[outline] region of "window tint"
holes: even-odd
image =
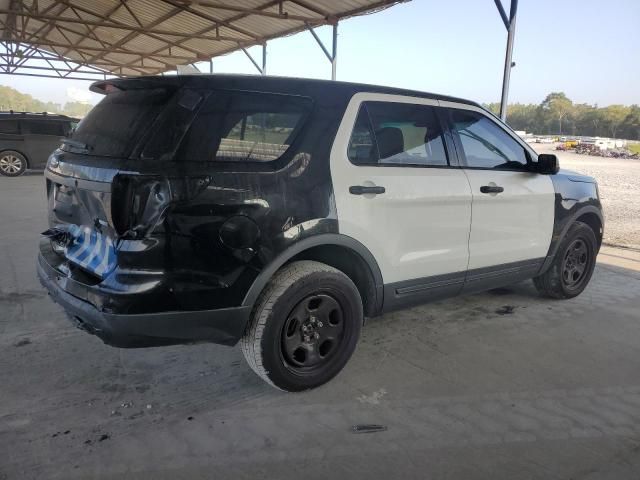
[[[105,96],[79,123],[71,139],[89,146],[87,154],[104,156],[127,157],[135,145],[140,139],[162,110],[171,94],[170,90],[158,88],[159,89],[138,89],[121,91],[115,90]]]
[[[372,163],[441,166],[448,165],[441,128],[433,107],[402,103],[380,102],[365,102],[359,113],[349,146],[349,156],[353,163],[360,164]]]
[[[58,121],[34,120],[27,120],[22,122],[23,126],[23,132],[32,134],[43,135],[59,136],[61,137],[65,135],[65,123]]]
[[[359,111],[351,136],[348,148],[348,156],[351,162],[358,165],[378,163],[378,158],[377,147],[374,140],[374,136],[369,118],[366,104],[362,104]]]
[[[305,115],[311,109],[311,100],[307,98],[284,95],[241,92],[214,92],[198,114],[185,138],[180,156],[186,160],[211,161],[230,161],[234,162],[249,161],[265,162],[274,160],[282,156],[289,147],[301,125]]]
[[[19,124],[17,120],[0,120],[0,133],[9,134],[20,134]]]
[[[459,110],[452,110],[451,115],[453,130],[458,135],[463,148],[467,166],[472,167],[499,169],[523,169],[528,162],[524,148],[494,122],[478,112]]]

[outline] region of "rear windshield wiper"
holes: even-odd
[[[82,152],[88,152],[92,149],[91,148],[88,144],[67,138],[63,138],[62,143],[71,147],[76,150],[80,150]]]

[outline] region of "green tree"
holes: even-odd
[[[546,117],[558,121],[559,134],[562,134],[562,123],[564,119],[572,114],[573,108],[573,102],[566,96],[564,92],[551,92],[540,105],[543,118]]]
[[[629,113],[625,119],[620,127],[621,134],[623,138],[632,139],[640,139],[640,105],[631,105],[629,108]]]
[[[612,105],[603,109],[603,119],[607,126],[612,137],[616,139],[616,134],[619,126],[623,123],[630,111],[629,107],[626,107],[622,105]]]
[[[67,102],[64,107],[54,102],[44,102],[35,98],[30,95],[22,93],[15,89],[5,86],[0,86],[0,111],[33,112],[38,112],[61,113],[76,117],[84,117],[92,107],[92,105],[80,102]]]
[[[61,112],[68,116],[77,117],[84,117],[90,111],[93,106],[87,103],[74,101],[76,102],[67,102]]]

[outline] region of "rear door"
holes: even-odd
[[[473,196],[471,232],[469,239],[469,280],[489,279],[493,276],[508,275],[520,276],[535,273],[542,259],[546,256],[550,243],[554,220],[554,188],[550,177],[533,172],[528,166],[533,160],[533,154],[520,140],[481,109],[473,106],[446,102],[448,109],[448,118],[463,170],[469,180]]]
[[[28,119],[22,121],[22,131],[24,135],[25,152],[29,160],[29,167],[35,169],[43,169],[49,156],[60,144],[62,138],[66,135],[65,122],[43,119]]]
[[[447,143],[437,111],[438,102],[434,100],[373,93],[358,93],[352,99],[345,113],[331,152],[331,173],[338,215],[340,233],[353,237],[369,249],[379,264],[385,285],[385,309],[421,301],[426,297],[455,293],[460,290],[467,267],[471,206],[471,192],[466,176],[450,159],[446,147]]]

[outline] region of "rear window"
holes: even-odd
[[[87,145],[88,149],[88,154],[93,155],[117,157],[127,157],[151,124],[162,110],[170,95],[170,91],[166,89],[135,89],[137,90],[114,91],[106,95],[104,99],[94,107],[78,125],[72,137],[74,141]]]
[[[20,132],[19,124],[17,120],[0,120],[0,133],[5,134],[19,134]]]
[[[214,92],[199,112],[184,140],[178,157],[188,161],[266,162],[276,160],[285,153],[293,141],[311,107],[312,101],[305,97],[276,94],[245,92]]]

